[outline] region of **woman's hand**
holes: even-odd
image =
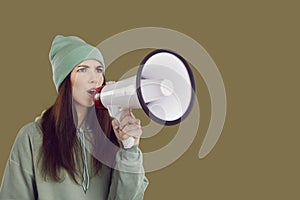
[[[129,110],[123,113],[120,119],[120,122],[117,122],[119,121],[115,119],[112,121],[112,125],[116,136],[119,141],[127,140],[126,139],[130,136],[134,138],[134,145],[138,145],[139,143],[140,137],[142,133],[141,125],[140,124],[140,120],[135,118],[131,111]]]

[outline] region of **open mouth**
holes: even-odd
[[[88,93],[92,95],[94,95],[94,94],[96,90],[97,89],[92,89],[88,90]]]

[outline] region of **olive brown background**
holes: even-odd
[[[95,45],[115,34],[138,27],[162,27],[182,32],[195,40],[205,48],[217,65],[225,84],[227,99],[227,114],[224,128],[221,137],[211,153],[202,160],[197,157],[210,120],[210,100],[208,91],[200,74],[193,68],[197,83],[197,97],[201,111],[201,121],[197,135],[191,146],[177,161],[166,167],[157,171],[147,173],[150,183],[145,195],[145,199],[266,199],[299,199],[300,171],[299,140],[299,96],[299,34],[299,4],[294,1],[139,1],[81,1],[77,3],[73,1],[53,1],[1,1],[0,6],[1,38],[0,36],[1,66],[0,90],[1,94],[0,135],[0,176],[2,177],[9,154],[18,130],[24,125],[31,121],[54,102],[56,92],[53,84],[48,54],[53,37],[57,34],[76,35]],[[148,51],[140,50],[123,55],[110,66],[106,73],[109,79],[117,79],[133,66],[137,66]],[[145,153],[157,149],[167,144],[174,136],[177,126],[164,130],[156,136],[142,140],[140,147]],[[143,123],[147,123],[147,119],[141,115]]]

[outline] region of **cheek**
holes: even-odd
[[[100,81],[103,86],[104,81],[104,77],[105,76],[101,75],[101,79],[100,80],[102,81]]]
[[[80,85],[81,85],[79,80],[77,79],[75,79],[75,80],[71,82],[72,92],[73,93],[77,93],[75,92],[80,90]]]
[[[99,87],[103,85],[104,81],[104,76],[102,75],[101,74],[98,80],[96,88],[97,87]]]
[[[79,101],[81,98],[80,97],[80,93],[78,87],[77,89],[77,84],[76,83],[72,85],[72,94],[73,98],[75,101]]]
[[[83,78],[78,76],[72,81],[71,82],[72,95],[74,99],[74,100],[78,101],[82,100],[84,96],[85,86],[82,81],[81,78]]]

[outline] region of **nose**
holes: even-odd
[[[98,79],[99,79],[99,77],[93,73],[94,74],[91,74],[89,79],[89,83],[97,83]]]
[[[102,74],[97,73],[93,73],[90,78],[90,79],[89,83],[94,84],[96,84],[96,87],[98,87],[102,85],[103,83],[104,78]]]

